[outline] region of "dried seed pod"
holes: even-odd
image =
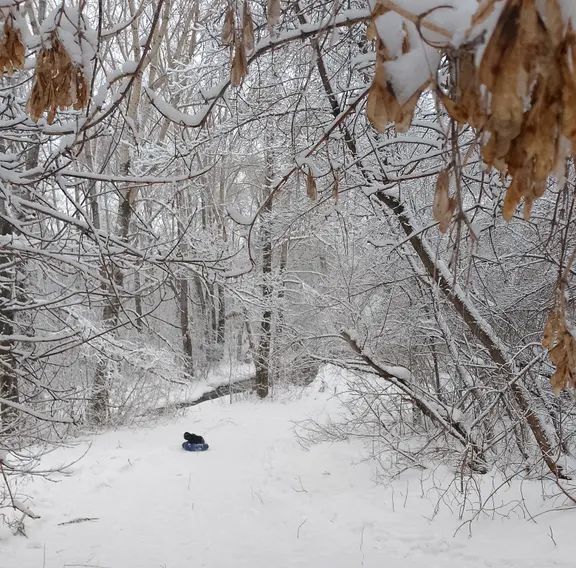
[[[254,29],[254,25],[251,12],[249,6],[248,2],[249,1],[245,0],[243,7],[242,30],[242,39],[246,49],[246,53],[251,54],[254,50],[255,40]]]
[[[314,176],[312,172],[312,168],[309,168],[307,173],[306,180],[306,186],[307,196],[312,200],[317,200],[317,189],[316,182]]]
[[[334,173],[334,182],[332,186],[332,196],[336,204],[339,200],[339,183],[340,175],[338,170],[337,169]]]
[[[51,125],[55,118],[57,110],[64,110],[72,107],[77,110],[87,107],[89,95],[89,88],[83,72],[78,66],[74,65],[69,55],[55,33],[53,33],[49,47],[43,47],[38,53],[33,85],[27,105],[27,109],[33,121],[38,121],[45,111],[49,112],[46,119]]]
[[[481,129],[486,122],[485,101],[481,94],[479,80],[477,70],[474,61],[474,54],[470,51],[462,50],[456,57],[454,64],[454,72],[457,79],[449,96],[440,93],[440,97],[444,105],[450,116],[460,123],[469,123],[473,128]]]
[[[512,218],[521,200],[523,193],[523,189],[521,186],[521,178],[516,176],[512,181],[506,192],[502,213],[505,220],[508,221]]]
[[[379,38],[376,44],[376,54],[375,77],[368,96],[367,105],[367,116],[371,123],[378,131],[383,132],[390,123],[394,123],[398,132],[405,132],[409,127],[420,95],[427,85],[422,85],[406,102],[400,103],[391,85],[387,79],[384,65],[390,58],[385,46]],[[410,50],[406,39],[402,50]]]
[[[235,50],[231,67],[231,75],[230,80],[232,85],[236,86],[240,86],[244,77],[247,73],[247,61],[245,47],[241,39],[238,39],[235,44]]]
[[[270,31],[279,23],[281,15],[281,5],[280,0],[267,0],[267,24]]]
[[[389,93],[386,88],[381,85],[380,81],[377,80],[378,74],[384,72],[377,69],[375,79],[371,87],[368,95],[366,111],[368,119],[374,128],[380,132],[384,132],[391,121],[388,112],[388,107],[392,106]],[[377,66],[379,65],[377,60]]]
[[[559,0],[482,0],[473,18],[468,39],[456,54],[453,74],[454,84],[448,95],[440,93],[440,97],[451,117],[463,124],[469,124],[485,133],[480,140],[482,157],[485,162],[511,178],[511,183],[504,200],[503,217],[511,220],[520,202],[524,201],[524,217],[529,218],[534,201],[544,193],[549,176],[559,169],[572,152],[576,143],[576,38],[570,25],[565,24]],[[486,34],[485,24],[498,4],[500,9],[496,23],[486,41],[477,41]],[[480,65],[476,66],[477,55],[473,50],[479,46],[483,49]]]
[[[231,5],[227,11],[221,35],[221,43],[226,46],[230,46],[234,44],[235,38],[235,14]]]
[[[0,40],[0,75],[5,74],[12,74],[17,70],[23,68],[25,59],[25,48],[20,31],[14,24],[14,18],[12,14],[8,13],[3,25],[3,34]]]
[[[372,20],[368,23],[366,31],[366,38],[370,41],[374,41],[377,37],[377,33],[375,25],[373,20]]]
[[[567,323],[562,303],[559,304],[550,313],[544,329],[542,344],[549,352],[550,359],[556,368],[554,373],[551,378],[551,385],[554,392],[557,393],[566,388],[576,388],[576,340],[572,334]]]
[[[563,88],[562,93],[562,121],[561,126],[564,136],[570,140],[572,145],[572,153],[576,148],[576,34],[570,25],[569,26],[563,43],[559,49],[560,67],[562,75]]]
[[[435,193],[432,210],[433,217],[439,224],[439,231],[444,234],[448,229],[454,212],[455,204],[455,200],[449,197],[449,191],[450,177],[448,169],[444,169],[439,174],[436,183]]]

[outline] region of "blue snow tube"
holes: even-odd
[[[201,444],[189,443],[191,442],[186,441],[182,443],[182,448],[187,451],[191,451],[195,452],[200,451],[206,451],[209,447],[209,445],[205,443]]]

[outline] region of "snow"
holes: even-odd
[[[252,364],[246,363],[237,363],[232,367],[226,364],[221,364],[212,369],[206,380],[180,383],[180,388],[170,390],[170,392],[159,399],[162,403],[168,406],[191,400],[196,400],[206,393],[217,387],[243,381],[248,379],[254,375],[254,368]]]
[[[400,366],[392,366],[380,365],[380,367],[393,376],[404,381],[412,381],[412,374],[409,370],[404,367]]]
[[[10,16],[12,19],[12,24],[20,33],[22,41],[25,46],[30,46],[33,40],[32,35],[28,26],[26,19],[22,14],[13,0],[0,0],[0,14],[5,22]],[[0,26],[0,37],[4,38],[4,26]]]
[[[478,8],[478,0],[395,0],[393,4],[402,12],[403,11],[416,17],[423,16],[423,25],[421,29],[427,43],[441,45],[446,43],[448,39],[444,34],[434,32],[427,28],[425,24],[439,26],[449,35],[450,42],[456,47],[460,44],[470,24],[471,17]],[[402,28],[402,22],[409,28],[415,29],[414,23],[410,23],[405,18],[390,12],[377,19],[376,26],[380,37],[390,49],[389,40],[393,44],[397,44],[397,37]],[[394,54],[398,55],[398,51],[394,50]]]
[[[227,279],[237,278],[241,276],[250,272],[253,268],[252,264],[245,262],[245,263],[234,266],[229,270],[223,273],[223,277]]]
[[[219,97],[223,90],[225,90],[228,84],[228,80],[224,80],[210,88],[204,88],[200,91],[205,100],[209,101],[215,99]]]
[[[93,64],[96,54],[97,35],[94,30],[87,29],[84,17],[80,14],[77,8],[63,4],[48,14],[40,27],[40,35],[43,48],[52,48],[53,34],[56,33],[65,50],[74,64],[83,70],[87,83],[90,83],[92,78]]]
[[[404,39],[404,35],[403,22],[405,21],[401,16],[394,12],[390,11],[376,18],[375,23],[377,33],[384,43],[391,58],[398,58],[402,53],[402,46]]]
[[[278,394],[273,401],[261,401],[247,397],[235,400],[221,399],[193,407],[185,417],[153,424],[148,428],[128,428],[84,439],[75,446],[60,449],[42,459],[44,469],[70,463],[63,473],[51,475],[54,482],[38,478],[22,489],[34,500],[20,503],[42,517],[36,520],[25,519],[26,538],[0,530],[1,568],[60,568],[66,566],[97,566],[101,568],[229,568],[299,567],[474,568],[573,568],[576,545],[573,536],[573,511],[555,511],[539,517],[541,483],[525,481],[521,488],[511,480],[490,503],[494,518],[481,518],[469,525],[458,519],[459,506],[433,490],[442,478],[454,474],[442,469],[424,472],[408,471],[384,484],[376,483],[374,462],[366,459],[368,450],[359,439],[301,445],[294,431],[294,422],[312,416],[323,421],[342,412],[334,392],[343,387],[334,370],[324,370],[316,382],[304,390]],[[211,449],[203,453],[184,452],[179,445],[185,430],[204,435]],[[488,476],[476,476],[473,481],[479,491],[499,481]],[[528,500],[534,520],[521,511],[517,500],[521,494]],[[90,444],[91,448],[83,459],[74,463]],[[463,502],[464,514],[471,502]]]
[[[394,0],[395,5],[406,10],[414,15],[426,14],[425,20],[441,26],[453,32],[453,31],[467,26],[473,13],[477,10],[479,4],[478,0]]]
[[[392,60],[385,63],[386,74],[400,103],[405,103],[427,82],[434,79],[440,59],[440,52],[436,47],[444,45],[449,42],[455,47],[459,47],[463,41],[471,41],[490,33],[497,21],[505,3],[497,1],[491,14],[483,21],[470,31],[471,18],[478,8],[478,0],[450,0],[443,2],[436,0],[396,0],[394,4],[400,12],[390,11],[376,18],[376,29]],[[575,9],[572,2],[563,1],[561,5],[566,21],[574,21]],[[405,33],[408,34],[410,49],[408,53],[402,54],[402,45]],[[480,62],[486,43],[485,41],[476,51],[476,61]],[[419,15],[423,16],[422,24],[418,30],[413,20]],[[442,29],[432,31],[428,26],[437,26]]]
[[[128,60],[123,63],[122,68],[122,73],[125,74],[135,74],[138,68],[138,61],[130,60]]]
[[[248,226],[253,223],[255,218],[254,214],[244,214],[240,211],[234,207],[228,205],[227,209],[227,213],[236,224]]]
[[[101,84],[98,88],[97,92],[92,98],[92,104],[95,108],[100,109],[105,103],[108,92],[108,84]]]
[[[438,65],[440,57],[439,52],[423,44],[396,59],[384,63],[384,67],[400,104],[404,104],[424,85],[433,78],[434,71]]]
[[[194,115],[189,115],[180,111],[162,98],[151,89],[146,87],[145,91],[153,104],[162,115],[171,121],[185,126],[194,127],[200,126],[211,108],[211,105],[200,105],[198,112]]]

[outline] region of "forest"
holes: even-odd
[[[0,68],[0,523],[15,534],[25,532],[40,514],[25,488],[30,479],[46,477],[43,457],[79,437],[148,425],[182,413],[209,398],[247,399],[271,405],[286,392],[303,392],[330,368],[346,375],[341,421],[326,423],[311,415],[300,435],[315,441],[355,438],[369,443],[383,475],[447,466],[454,475],[447,485],[465,495],[481,477],[546,480],[547,493],[566,507],[575,505],[576,333],[573,326],[576,193],[576,3],[570,0],[200,0],[4,0],[1,5]]]

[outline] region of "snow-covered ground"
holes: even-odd
[[[354,567],[395,568],[573,568],[576,564],[575,511],[550,512],[531,521],[513,513],[504,518],[483,518],[472,524],[472,538],[467,527],[453,535],[462,522],[444,506],[434,515],[436,502],[419,472],[407,472],[390,484],[375,484],[375,467],[360,440],[316,444],[305,450],[294,436],[294,421],[312,417],[319,419],[336,408],[331,388],[320,392],[318,382],[296,396],[295,392],[278,396],[274,401],[241,400],[232,404],[226,398],[193,407],[185,417],[151,425],[149,429],[125,429],[99,435],[75,447],[63,448],[45,457],[45,468],[73,461],[91,443],[89,454],[56,477],[57,483],[38,478],[25,489],[40,520],[27,521],[27,537],[11,535],[5,528],[0,531],[0,568],[262,568],[279,567],[350,568]],[[211,450],[193,454],[180,449],[181,436],[184,430],[204,434]],[[539,507],[537,482],[523,484],[523,493]],[[84,522],[63,523],[88,518]]]

